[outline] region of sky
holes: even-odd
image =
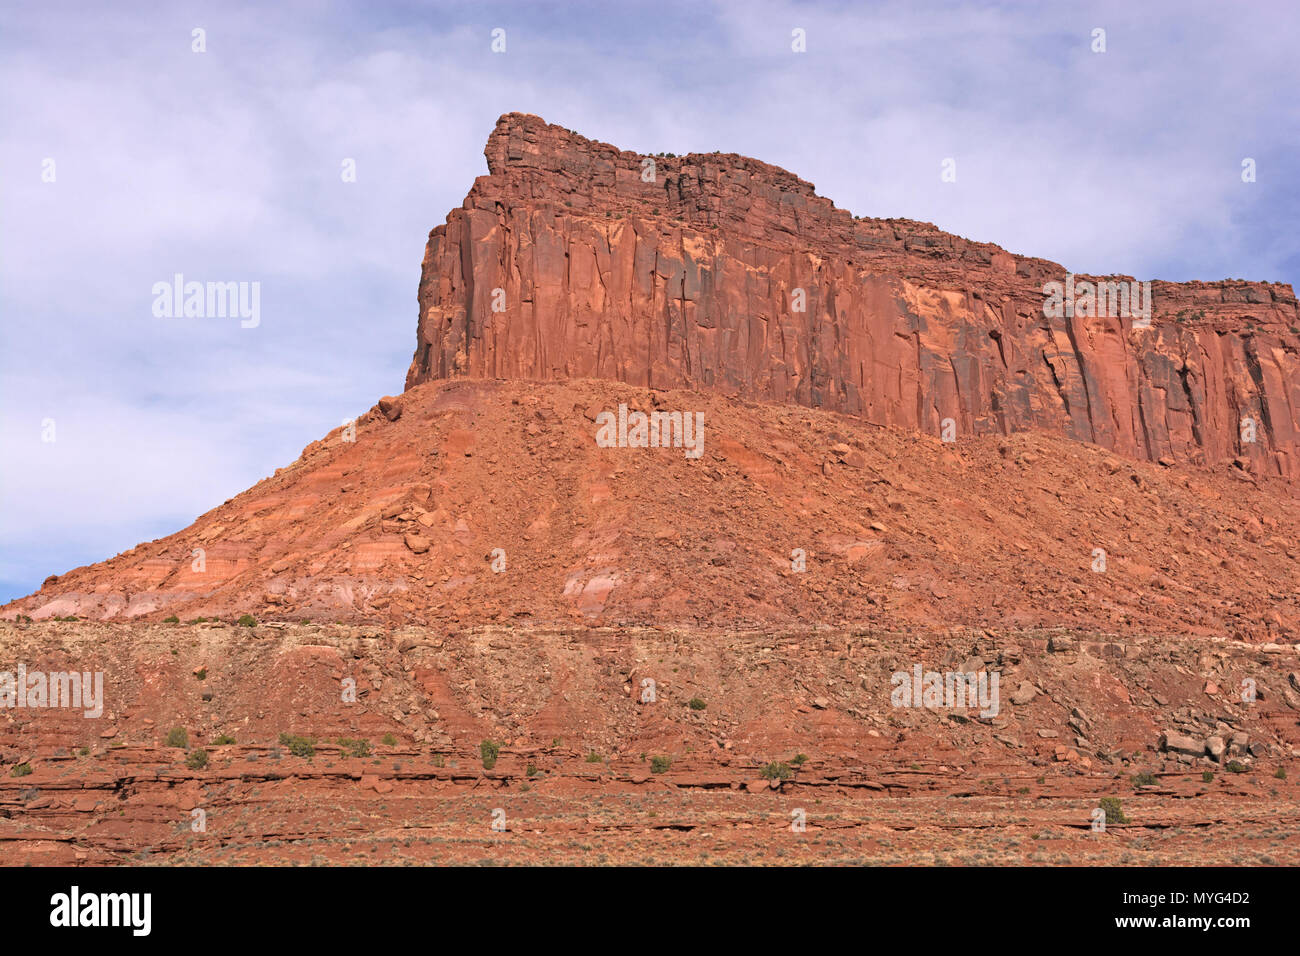
[[[387,394],[399,394],[415,343],[416,295],[425,238],[487,170],[482,147],[501,113],[525,111],[617,147],[648,153],[737,152],[790,169],[856,216],[909,218],[1086,273],[1172,279],[1300,281],[1300,58],[1300,4],[1276,2],[958,3],[619,2],[423,3],[13,3],[3,0],[0,27],[0,602],[32,592],[44,579],[169,534],[298,457],[301,449]],[[258,283],[258,319],[157,315],[155,284],[188,281]],[[957,181],[942,182],[942,161],[952,158]],[[1255,182],[1242,182],[1243,160],[1254,159]],[[505,51],[493,51],[493,30],[504,30]]]

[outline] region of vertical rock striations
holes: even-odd
[[[1253,282],[1152,282],[1151,327],[1135,328],[1131,317],[1044,316],[1044,283],[1065,281],[1066,269],[1045,260],[1021,257],[908,220],[856,220],[798,177],[766,163],[726,153],[655,158],[650,182],[643,156],[592,141],[533,116],[511,113],[500,119],[485,148],[490,174],[477,179],[463,205],[429,235],[420,283],[418,341],[406,386],[456,376],[538,379],[607,378],[649,387],[705,387],[744,398],[800,403],[937,434],[945,417],[953,419],[959,436],[1043,428],[1140,458],[1208,462],[1244,457],[1265,473],[1300,476],[1296,431],[1300,424],[1300,314],[1290,285]]]

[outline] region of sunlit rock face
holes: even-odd
[[[935,434],[970,435],[1046,429],[1138,458],[1210,463],[1237,458],[1258,472],[1297,477],[1300,317],[1290,285],[1254,282],[1151,282],[1125,305],[1097,285],[1132,282],[1131,277],[1071,276],[1065,267],[966,240],[916,221],[856,219],[789,172],[733,153],[646,157],[597,142],[517,112],[501,117],[485,149],[490,173],[476,181],[465,202],[429,235],[419,292],[420,320],[407,386],[457,376],[546,380],[593,377],[652,387],[703,387],[750,399],[783,401],[842,412]],[[1071,306],[1053,308],[1052,283],[1072,287]]]

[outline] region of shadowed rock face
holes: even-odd
[[[1300,477],[1297,436],[1300,407],[1300,314],[1290,285],[1258,282],[1151,282],[1151,328],[1135,328],[1132,317],[1045,316],[1044,283],[1066,281],[1066,268],[1044,260],[1015,256],[992,244],[970,242],[913,220],[856,220],[790,172],[730,153],[655,158],[652,178],[642,156],[594,142],[530,115],[508,114],[500,119],[485,149],[490,175],[478,178],[464,204],[430,234],[423,265],[417,347],[406,386],[457,376],[541,379],[606,378],[648,387],[703,387],[746,398],[792,402],[937,434],[950,417],[959,436],[1045,429],[1139,458],[1209,463],[1245,456],[1259,472]],[[1243,441],[1242,419],[1252,422],[1256,441]]]

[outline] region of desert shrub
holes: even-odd
[[[204,749],[195,749],[188,754],[185,762],[187,767],[194,770],[200,770],[205,768],[208,763],[208,752]]]
[[[257,622],[255,618],[251,614],[245,613],[238,618],[236,622],[237,625],[247,627],[252,627],[256,626]]]
[[[770,780],[778,779],[785,780],[793,776],[793,770],[787,763],[781,762],[770,762],[761,769],[760,775],[763,779]]]
[[[1120,799],[1115,797],[1105,797],[1100,800],[1100,808],[1105,812],[1105,818],[1107,823],[1125,823],[1130,822],[1122,810],[1122,804]]]
[[[493,769],[499,756],[500,750],[500,745],[495,742],[488,740],[483,740],[480,745],[480,752],[483,768],[489,770]]]
[[[339,746],[343,749],[346,755],[357,758],[362,758],[370,756],[371,752],[369,741],[364,739],[339,738],[337,742]]]
[[[699,711],[705,710],[707,707],[707,703],[698,697],[693,697],[689,702],[689,706],[692,710]]]
[[[163,744],[168,747],[187,749],[189,747],[187,731],[182,727],[174,727],[168,733]]]
[[[1157,780],[1154,774],[1149,771],[1143,771],[1133,776],[1132,780],[1135,787],[1139,787],[1156,784]]]
[[[305,758],[313,757],[315,753],[315,739],[310,737],[290,734],[286,732],[279,735],[279,743],[287,748],[292,755]]]
[[[381,743],[385,746],[396,746],[398,742],[396,737],[391,733],[386,733],[381,739]]]
[[[672,760],[667,756],[653,756],[650,761],[652,772],[658,774],[666,772],[670,768]]]
[[[163,623],[175,624],[180,622],[178,616],[173,614],[163,619]]]
[[[17,765],[12,769],[10,776],[13,777],[21,777],[29,775],[33,772],[29,763],[25,762]]]

